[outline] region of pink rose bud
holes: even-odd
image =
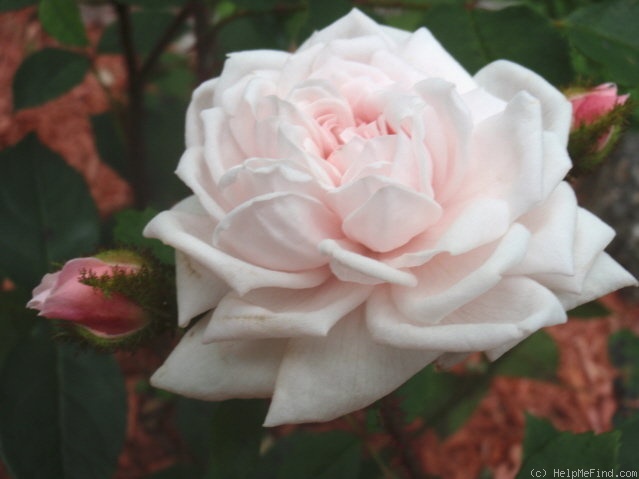
[[[118,274],[134,274],[140,270],[141,265],[134,262],[118,262],[108,254],[104,260],[94,257],[73,259],[67,262],[59,272],[44,275],[41,283],[33,291],[33,298],[27,303],[28,308],[39,310],[39,315],[47,318],[70,321],[98,337],[109,338],[129,335],[140,330],[148,321],[147,315],[141,307],[122,294],[118,293],[106,294],[98,288],[82,283],[88,277],[97,278],[112,277]],[[135,259],[130,255],[125,259],[130,260]]]
[[[629,95],[618,95],[616,85],[612,83],[606,83],[590,89],[571,89],[566,92],[566,96],[571,102],[573,109],[569,147],[569,152],[574,164],[573,175],[578,176],[582,173],[593,170],[605,160],[619,140],[622,126],[630,112],[628,99]]]
[[[576,129],[583,125],[591,124],[597,121],[612,111],[616,106],[625,104],[630,95],[617,95],[617,88],[615,84],[611,83],[606,83],[591,89],[572,94],[568,93],[568,98],[572,104],[573,108],[573,116],[572,129]]]

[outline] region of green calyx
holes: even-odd
[[[571,178],[594,172],[606,159],[617,145],[627,121],[634,107],[633,103],[629,100],[623,104],[615,106],[611,111],[594,122],[589,124],[582,124],[571,132],[568,147],[568,151],[573,163],[573,167],[570,173]]]

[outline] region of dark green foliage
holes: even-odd
[[[96,208],[82,177],[62,160],[59,156],[40,144],[35,136],[31,135],[13,147],[0,152],[0,163],[3,169],[0,179],[0,224],[4,225],[0,239],[0,270],[18,284],[30,290],[38,283],[43,274],[49,271],[55,263],[60,263],[77,256],[91,254],[96,250],[99,233],[99,221]]]
[[[66,345],[54,345],[45,327],[40,327],[20,343],[7,358],[0,377],[0,437],[3,461],[8,466],[10,474],[15,478],[108,479],[115,473],[118,456],[124,441],[126,412],[124,383],[114,358],[93,353],[80,353]]]
[[[13,92],[14,106],[15,110],[38,106],[67,92],[82,81],[89,69],[89,59],[81,54],[64,50],[52,48],[45,48],[27,57],[20,66],[13,79]]]

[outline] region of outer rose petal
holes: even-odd
[[[264,288],[252,291],[242,296],[232,293],[228,294],[220,303],[212,314],[212,318],[204,334],[204,339],[208,342],[232,339],[247,339],[306,336],[325,336],[334,325],[347,314],[365,301],[371,291],[372,287],[353,283],[345,284],[335,279],[331,279],[322,285],[314,288],[299,290],[276,288]]]
[[[629,286],[637,286],[638,282],[631,274],[622,267],[607,254],[602,251],[595,259],[585,278],[580,293],[565,292],[561,291],[556,293],[564,308],[568,310],[621,288]]]
[[[504,60],[498,60],[481,69],[474,77],[475,81],[489,92],[501,99],[508,101],[519,92],[526,91],[540,101],[542,105],[544,130],[556,133],[562,145],[567,144],[572,114],[572,108],[570,102],[555,88],[539,75],[520,65]]]
[[[330,420],[368,405],[388,394],[440,355],[431,351],[400,349],[372,341],[366,330],[362,308],[358,308],[337,324],[326,338],[302,338],[290,340],[278,376],[272,402],[265,423],[267,427],[281,424]]]
[[[245,398],[268,397],[272,395],[282,355],[286,347],[287,340],[229,341],[211,344],[202,344],[202,337],[207,322],[201,320],[186,333],[164,363],[151,378],[152,385],[175,393],[202,400],[221,400],[233,398]]]
[[[367,303],[367,322],[369,330],[376,341],[402,348],[412,348],[443,352],[472,352],[489,350],[514,341],[520,340],[543,327],[565,322],[566,316],[565,311],[555,295],[529,278],[506,278],[488,292],[452,313],[439,324],[422,326],[409,321],[395,306],[387,290],[383,291],[371,297]]]
[[[179,326],[186,327],[192,318],[215,307],[221,299],[229,290],[228,284],[202,265],[180,251],[176,251],[176,282],[179,286],[177,290],[178,320]]]

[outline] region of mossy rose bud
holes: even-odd
[[[592,169],[601,163],[611,151],[619,139],[622,126],[630,112],[628,99],[629,95],[618,95],[616,84],[606,83],[590,89],[574,88],[564,92],[573,107],[569,151],[575,165],[574,173],[578,174]]]
[[[101,288],[86,284],[92,280],[112,280],[117,277],[137,274],[142,267],[142,261],[137,255],[127,252],[108,252],[96,257],[77,258],[67,262],[60,271],[44,276],[39,286],[34,289],[32,298],[26,306],[39,311],[39,315],[51,319],[69,321],[94,336],[109,339],[125,337],[140,331],[148,322],[148,317],[142,307],[125,295],[117,292],[105,293]]]

